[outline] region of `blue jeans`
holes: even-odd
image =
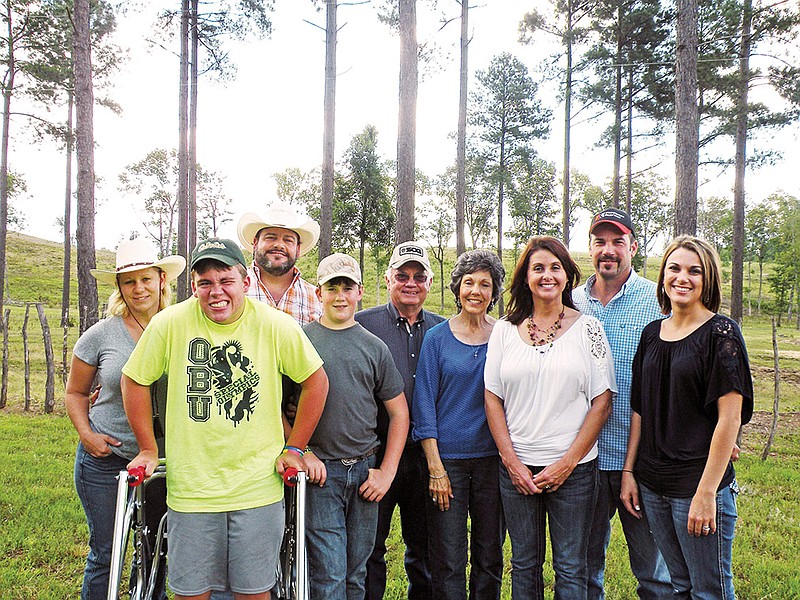
[[[98,458],[91,456],[79,443],[76,454],[74,473],[76,490],[85,512],[89,531],[89,544],[90,548],[84,572],[81,600],[106,600],[107,596],[110,566],[113,542],[113,535],[117,490],[117,476],[121,470],[125,470],[129,461],[113,453],[106,457]],[[163,479],[148,486],[146,500],[149,510],[146,511],[148,528],[152,533],[150,538],[152,546],[159,521],[166,510],[166,490]],[[158,574],[158,581],[154,598],[166,600],[164,581],[165,569],[163,561]]]
[[[427,503],[431,501],[428,492],[428,474],[427,464],[420,445],[406,447],[400,460],[395,478],[389,491],[380,502],[375,546],[367,564],[366,600],[382,600],[386,586],[386,541],[389,535],[395,506],[399,507],[402,536],[406,547],[404,562],[409,582],[408,593],[408,600],[429,600],[432,596],[431,580],[428,564],[428,531],[426,515]]]
[[[544,600],[544,586],[542,569],[545,559],[545,525],[549,526],[555,576],[555,600],[585,600],[587,596],[587,548],[597,492],[597,468],[595,460],[577,466],[560,487],[554,492],[529,495],[520,494],[512,484],[508,472],[501,463],[500,470],[500,489],[505,518],[512,546],[512,598],[522,600]],[[528,467],[534,475],[545,467]]]
[[[716,496],[716,519],[717,529],[715,533],[698,537],[690,536],[687,530],[691,498],[674,498],[658,495],[643,485],[639,486],[642,499],[647,511],[655,540],[667,564],[675,592],[675,598],[706,600],[731,600],[735,599],[732,576],[732,548],[735,524],[737,519],[736,496],[738,489],[735,480],[731,485],[720,490]]]
[[[340,460],[323,460],[328,475],[322,487],[312,484],[307,487],[307,544],[311,597],[327,600],[361,600],[364,596],[367,561],[374,547],[378,513],[378,503],[364,500],[359,496],[359,487],[367,480],[370,468],[374,468],[377,459],[375,455],[351,464],[345,464]]]
[[[588,546],[588,600],[604,600],[604,573],[606,550],[609,543],[611,531],[611,521],[614,515],[618,514],[627,544],[631,570],[638,581],[637,592],[641,600],[656,600],[672,596],[672,586],[666,564],[657,547],[644,511],[642,519],[636,519],[624,507],[620,499],[621,471],[608,471],[600,470],[597,502]]]
[[[472,459],[443,459],[443,464],[448,474],[453,494],[448,511],[440,511],[434,503],[427,502],[429,533],[429,552],[434,598],[448,600],[467,600],[466,573],[468,547],[467,517],[471,518],[469,545],[471,570],[470,575],[469,598],[480,600],[499,600],[503,566],[502,548],[504,529],[498,477],[499,457],[492,456]]]

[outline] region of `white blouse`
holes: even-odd
[[[507,424],[514,450],[523,463],[530,466],[546,466],[561,458],[575,439],[591,406],[591,401],[607,390],[617,392],[611,351],[601,323],[592,316],[582,315],[559,338],[544,346],[530,346],[522,340],[516,326],[505,320],[495,323],[489,342],[484,375],[486,389],[498,396],[503,402]],[[597,457],[597,443],[579,463],[587,462]]]

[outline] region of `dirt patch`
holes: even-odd
[[[773,416],[771,412],[765,411],[755,411],[749,423],[744,426],[742,430],[742,445],[744,450],[752,452],[755,451],[761,452],[768,437],[771,429]],[[776,435],[795,433],[800,430],[800,413],[796,412],[785,412],[779,414],[777,431]]]
[[[774,378],[774,368],[751,365],[751,370],[755,379],[757,379],[772,382]],[[780,369],[780,378],[781,382],[796,384],[800,384],[800,371],[785,369]]]

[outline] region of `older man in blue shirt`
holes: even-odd
[[[596,214],[590,227],[589,251],[596,273],[572,293],[577,309],[602,321],[613,355],[618,391],[613,402],[612,413],[598,439],[600,482],[597,505],[588,548],[589,581],[588,596],[589,600],[604,599],[604,573],[606,549],[610,538],[612,517],[618,512],[628,547],[631,568],[638,581],[637,591],[640,599],[670,598],[673,592],[668,571],[653,538],[644,511],[638,520],[625,510],[620,499],[621,474],[626,453],[631,414],[630,395],[633,359],[643,328],[653,320],[664,317],[657,302],[655,284],[637,275],[630,264],[638,248],[630,216],[622,210],[610,208]]]
[[[443,317],[422,309],[432,282],[433,274],[426,249],[415,241],[400,243],[394,250],[386,274],[386,282],[390,298],[389,303],[359,312],[355,316],[356,321],[385,342],[404,380],[406,400],[410,403],[413,397],[416,368],[423,337],[430,328],[443,321]],[[426,504],[429,500],[427,463],[420,445],[409,437],[394,480],[389,491],[380,502],[377,533],[373,553],[367,564],[366,600],[378,600],[383,597],[386,585],[386,543],[395,506],[399,507],[402,536],[406,544],[405,567],[409,582],[408,600],[427,600],[433,597],[428,560]],[[385,410],[379,405],[377,433],[383,444],[386,440],[387,421]]]

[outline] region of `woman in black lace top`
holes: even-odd
[[[672,316],[645,327],[634,361],[631,404],[633,410],[627,458],[623,470],[622,499],[630,513],[639,516],[645,510],[655,538],[669,569],[676,597],[734,599],[731,560],[736,510],[736,485],[731,457],[739,428],[751,418],[753,407],[753,387],[745,345],[738,324],[717,312],[721,301],[721,272],[718,255],[707,242],[690,236],[679,236],[666,248],[659,275],[657,294],[663,312]]]

